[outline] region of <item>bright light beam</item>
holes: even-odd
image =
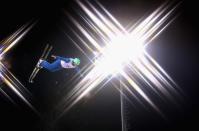
[[[135,24],[138,26],[133,26],[126,30],[98,1],[97,3],[98,7],[96,7],[88,1],[81,2],[83,1],[76,0],[76,2],[84,13],[77,12],[82,19],[86,26],[81,23],[71,16],[72,15],[67,14],[71,20],[80,32],[74,32],[78,39],[79,38],[83,41],[81,46],[74,44],[84,52],[88,52],[80,47],[85,47],[90,52],[97,55],[92,65],[88,66],[86,71],[83,72],[83,74],[87,74],[74,88],[63,100],[60,104],[59,108],[62,112],[60,116],[62,115],[72,107],[85,96],[96,88],[101,86],[105,86],[107,82],[115,76],[119,75],[125,79],[121,82],[125,85],[124,88],[131,94],[135,94],[131,92],[134,90],[152,107],[157,111],[162,114],[156,104],[152,101],[144,90],[139,86],[140,84],[136,79],[137,76],[143,82],[147,85],[157,94],[162,97],[162,94],[171,99],[173,98],[169,91],[171,90],[178,94],[178,93],[175,89],[175,82],[171,78],[150,55],[146,52],[147,45],[159,35],[173,20],[171,17],[179,4],[169,3],[165,2],[145,19]],[[92,35],[92,31],[100,37]],[[80,34],[83,35],[84,39],[80,38]],[[102,41],[99,44],[99,37]]]
[[[3,65],[2,59],[6,59],[4,57],[10,50],[16,46],[19,42],[28,32],[34,25],[35,23],[31,24],[27,24],[23,26],[10,36],[2,42],[0,46],[1,46],[0,51],[0,77],[3,82],[21,99],[24,102],[36,113],[38,114],[38,113],[34,107],[33,107],[31,103],[30,104],[32,94],[28,91],[22,83],[10,72],[4,64]],[[12,99],[1,89],[1,92],[10,100],[14,103]]]

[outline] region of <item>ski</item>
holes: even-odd
[[[41,60],[46,60],[53,47],[51,45],[50,47],[48,43],[45,47],[43,52],[36,65],[34,69],[29,78],[29,82],[31,83],[35,82],[33,81],[36,76],[41,68],[37,66],[40,60],[43,59]]]

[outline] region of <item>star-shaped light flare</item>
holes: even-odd
[[[10,72],[8,68],[4,65],[4,61],[6,61],[6,54],[19,43],[20,39],[21,41],[22,39],[34,25],[36,23],[31,24],[29,23],[24,25],[11,35],[8,38],[1,41],[0,50],[0,76],[1,82],[5,83],[7,86],[4,88],[8,87],[24,102],[35,112],[37,113],[37,112],[30,102],[31,101],[31,97],[32,95],[20,81],[14,76],[12,72]],[[10,100],[14,103],[14,100],[4,91],[2,87],[1,86],[0,91],[3,94]]]
[[[125,90],[129,92],[134,97],[141,102],[140,97],[150,105],[157,111],[161,113],[158,107],[149,97],[144,89],[145,88],[149,88],[157,95],[163,99],[167,98],[172,101],[174,98],[170,91],[176,95],[179,95],[176,83],[171,78],[152,57],[148,54],[146,49],[149,44],[175,19],[174,12],[179,5],[179,3],[173,3],[165,2],[148,16],[144,19],[139,20],[135,25],[127,29],[122,26],[117,19],[113,16],[98,2],[92,3],[88,1],[75,0],[80,8],[79,12],[77,12],[81,19],[81,21],[74,18],[69,13],[65,12],[77,29],[77,30],[70,28],[75,35],[76,39],[70,37],[66,32],[65,34],[70,38],[80,51],[90,59],[92,64],[83,67],[82,71],[85,76],[75,85],[74,89],[65,96],[59,107],[63,112],[67,111],[90,92],[97,88],[98,91],[114,78],[119,79],[115,76],[123,77],[121,83]],[[91,52],[94,58],[88,57]],[[145,87],[142,86],[144,82]]]

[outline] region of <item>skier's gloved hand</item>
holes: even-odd
[[[54,59],[56,59],[57,56],[53,55],[50,56]]]

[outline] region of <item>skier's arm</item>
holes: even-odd
[[[83,75],[82,75],[79,67],[77,67],[75,69],[76,73],[77,73],[81,76],[79,77],[83,77]]]
[[[69,62],[70,60],[70,58],[61,57],[59,56],[54,56],[53,54],[53,58],[62,60],[66,62]]]

